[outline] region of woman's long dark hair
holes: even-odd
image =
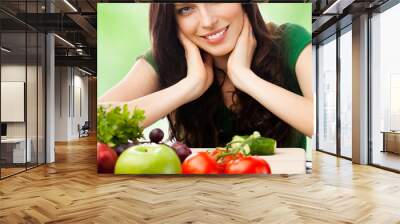
[[[201,97],[180,107],[175,111],[168,115],[171,136],[191,147],[208,147],[223,146],[233,136],[220,137],[220,131],[223,127],[221,113],[221,107],[224,103],[220,85],[215,77],[213,83]],[[150,30],[152,41],[152,52],[158,68],[158,73],[162,88],[170,87],[187,76],[187,67],[184,49],[177,36],[177,27],[174,4],[162,3],[153,3],[150,7]],[[244,11],[247,15],[252,26],[257,43],[251,66],[252,71],[263,79],[285,88],[287,84],[283,74],[284,68],[281,54],[282,50],[279,43],[281,30],[274,26],[267,28],[259,10],[257,4],[242,4]],[[233,119],[233,133],[243,135],[251,134],[255,131],[259,131],[262,135],[276,139],[279,143],[285,140],[288,135],[289,128],[288,124],[284,122],[247,94],[239,90],[234,90],[238,100],[238,110]]]

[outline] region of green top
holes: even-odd
[[[287,24],[282,25],[283,30],[282,39],[283,53],[283,57],[287,65],[288,86],[290,91],[303,96],[296,76],[295,69],[296,63],[299,56],[302,51],[307,45],[311,43],[311,37],[310,33],[301,26],[294,24],[285,23]],[[295,129],[291,127],[289,136],[287,141],[279,143],[279,147],[293,147],[306,149],[307,143],[306,136]],[[232,113],[225,105],[221,105],[221,114],[224,137],[232,138],[235,133],[233,133]],[[154,59],[151,51],[149,49],[145,54],[141,56],[157,71],[157,66]]]

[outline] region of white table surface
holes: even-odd
[[[258,156],[267,161],[270,166],[272,174],[305,174],[306,154],[304,149],[300,148],[277,148],[274,155],[266,156]],[[191,148],[192,152],[197,152],[209,150],[213,150],[215,148]]]
[[[25,140],[25,138],[4,138],[6,139],[1,139],[1,143],[15,143],[24,142]],[[28,139],[29,141],[29,138]]]
[[[8,137],[4,139],[1,139],[1,143],[4,144],[13,144],[17,145],[13,148],[13,163],[20,163],[31,162],[31,149],[32,143],[31,138],[26,138],[28,139],[22,138],[16,138]],[[25,141],[26,139],[28,144],[27,143],[26,152],[25,149]],[[27,157],[27,161],[26,159]]]

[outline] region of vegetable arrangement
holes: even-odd
[[[97,165],[99,173],[110,173],[114,172],[114,167],[119,155],[128,148],[138,143],[139,138],[143,137],[143,129],[139,124],[145,119],[144,110],[136,109],[132,112],[128,111],[128,106],[124,104],[123,108],[118,107],[112,108],[108,108],[101,106],[97,109]]]
[[[97,123],[98,127],[97,136],[98,141],[97,150],[98,173],[133,174],[246,174],[271,174],[271,169],[268,163],[263,159],[256,155],[271,155],[275,153],[276,143],[274,139],[262,137],[258,131],[249,136],[234,136],[231,142],[227,143],[225,147],[219,147],[213,150],[193,153],[189,147],[180,142],[175,142],[170,146],[161,142],[165,136],[161,129],[154,129],[149,133],[150,142],[139,142],[139,139],[143,137],[143,129],[140,123],[145,119],[144,110],[136,109],[131,113],[126,104],[122,107],[109,108],[99,107],[97,113],[98,118]]]

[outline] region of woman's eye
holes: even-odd
[[[181,15],[186,15],[190,13],[192,9],[191,7],[185,7],[178,9],[178,14]]]

